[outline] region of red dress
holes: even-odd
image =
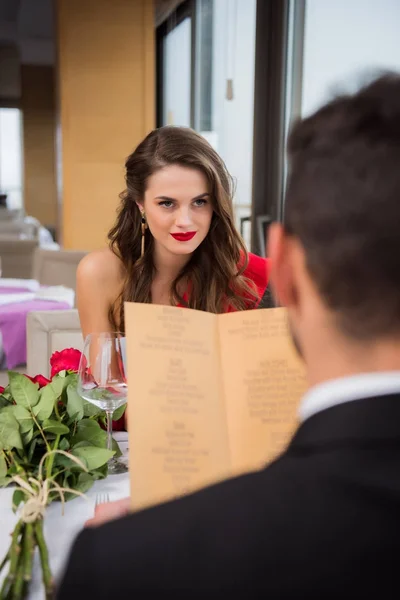
[[[269,279],[270,262],[269,259],[263,258],[249,252],[248,257],[248,265],[242,275],[254,283],[259,297],[256,307],[258,306],[267,288]],[[235,312],[235,308],[230,307],[224,312]],[[188,298],[188,291],[183,296],[183,300],[187,302]],[[184,305],[179,304],[178,307],[184,308]]]
[[[270,259],[260,257],[249,252],[248,257],[248,264],[243,274],[246,277],[250,280],[253,281],[257,288],[259,299],[256,306],[258,306],[262,299],[268,285],[270,268]],[[233,309],[228,311],[229,312],[233,312]]]
[[[245,277],[254,282],[255,285],[258,292],[259,299],[256,305],[257,308],[267,288],[269,279],[270,263],[269,259],[263,258],[250,253],[248,255],[248,264],[243,274]],[[125,430],[125,415],[121,419],[113,422],[113,430],[118,431]],[[235,308],[229,307],[227,312],[234,312]],[[187,300],[187,292],[184,296],[184,300]]]

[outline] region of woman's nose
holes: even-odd
[[[190,225],[191,223],[191,219],[190,210],[186,208],[182,207],[177,213],[176,218],[176,226],[181,227],[186,227]]]

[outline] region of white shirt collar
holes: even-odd
[[[331,407],[347,402],[359,399],[390,394],[400,393],[400,371],[388,371],[390,372],[368,373],[347,377],[325,382],[317,385],[312,388],[304,395],[299,408],[299,415],[301,422],[317,413]]]

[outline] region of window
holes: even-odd
[[[7,206],[11,209],[21,209],[23,205],[22,194],[22,141],[21,110],[13,108],[0,108],[0,194],[7,194]]]
[[[193,127],[193,88],[194,76],[192,67],[194,55],[193,48],[195,41],[195,0],[187,0],[178,6],[176,10],[157,28],[157,122],[157,126],[172,125]]]
[[[157,30],[158,114],[158,125],[174,124],[193,127],[207,139],[223,159],[236,184],[236,192],[234,202],[237,227],[242,229],[246,243],[250,247],[250,224],[252,189],[255,42],[256,12],[256,0],[186,0]]]
[[[366,7],[365,0],[335,0],[306,0],[304,42],[302,101],[302,115],[307,116],[339,92],[354,92],[363,84],[383,70],[400,70],[400,48],[399,39],[400,3],[396,0],[369,0]]]
[[[172,125],[191,126],[191,18],[186,17],[164,37],[164,57],[163,88],[164,92],[163,113],[163,125]]]

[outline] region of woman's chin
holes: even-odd
[[[191,254],[196,250],[197,246],[198,245],[189,247],[188,246],[180,248],[174,248],[172,251],[171,249],[171,253],[180,256],[185,255],[189,255]]]
[[[169,246],[169,249],[172,254],[179,255],[187,255],[191,254],[197,249],[199,245],[198,243],[184,242],[180,242],[176,241],[174,244]]]

